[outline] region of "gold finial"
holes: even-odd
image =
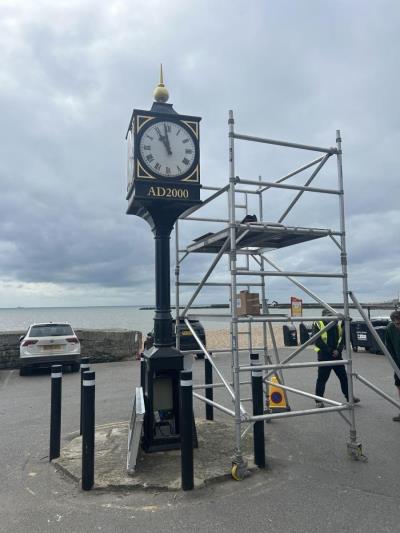
[[[163,74],[162,63],[160,66],[160,82],[156,88],[155,89],[153,95],[155,101],[161,103],[165,103],[168,101],[169,97],[169,93],[163,82]]]
[[[162,64],[160,64],[160,85],[163,86],[164,86],[163,79],[163,73]]]

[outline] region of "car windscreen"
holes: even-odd
[[[66,336],[73,335],[73,331],[70,325],[66,324],[50,324],[46,325],[42,325],[32,326],[29,335],[31,337],[39,337],[60,336]]]

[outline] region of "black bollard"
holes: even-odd
[[[83,357],[81,358],[80,369],[81,387],[80,392],[80,435],[82,435],[82,414],[83,394],[83,374],[84,372],[89,370],[89,357]]]
[[[50,427],[50,442],[49,461],[60,456],[60,447],[61,425],[61,405],[62,383],[62,365],[51,365],[51,404]]]
[[[255,422],[253,428],[254,454],[254,463],[260,468],[265,468],[265,448],[264,425],[264,421]],[[255,368],[251,373],[253,406],[253,415],[255,416],[263,414],[263,371]],[[259,355],[255,353],[250,353],[250,359],[251,365],[256,367],[259,363]]]
[[[193,455],[193,403],[192,388],[193,384],[192,379],[192,372],[184,370],[180,372],[180,413],[181,419],[180,423],[181,443],[181,474],[182,490],[192,490],[194,486]]]
[[[213,368],[210,362],[206,356],[204,360],[205,362],[205,385],[213,385]],[[206,416],[206,420],[214,420],[214,413],[213,406],[207,403],[205,403]],[[208,386],[205,390],[205,395],[207,399],[213,401],[213,388],[208,388]],[[212,355],[210,352],[210,356]]]
[[[89,490],[93,487],[94,481],[94,462],[95,440],[95,371],[85,371],[83,378],[83,399],[82,422],[82,490]]]

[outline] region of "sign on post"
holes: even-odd
[[[291,316],[294,317],[302,317],[302,299],[301,299],[295,297],[291,297]]]

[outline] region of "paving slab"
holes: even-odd
[[[95,432],[95,484],[94,489],[125,490],[134,489],[181,490],[181,463],[180,450],[173,450],[162,452],[146,453],[139,449],[136,470],[133,475],[128,475],[126,467],[127,456],[128,422],[117,422],[104,425],[97,426]],[[234,424],[197,419],[196,424],[198,443],[198,448],[194,449],[194,483],[196,488],[203,486],[208,483],[226,479],[231,475],[232,457],[232,444],[234,440]],[[70,435],[70,441],[61,451],[60,457],[52,462],[61,470],[77,482],[81,483],[81,472],[82,438],[75,433]],[[250,430],[242,440],[244,457],[248,464],[249,471],[255,469],[253,458],[253,444],[252,433]]]

